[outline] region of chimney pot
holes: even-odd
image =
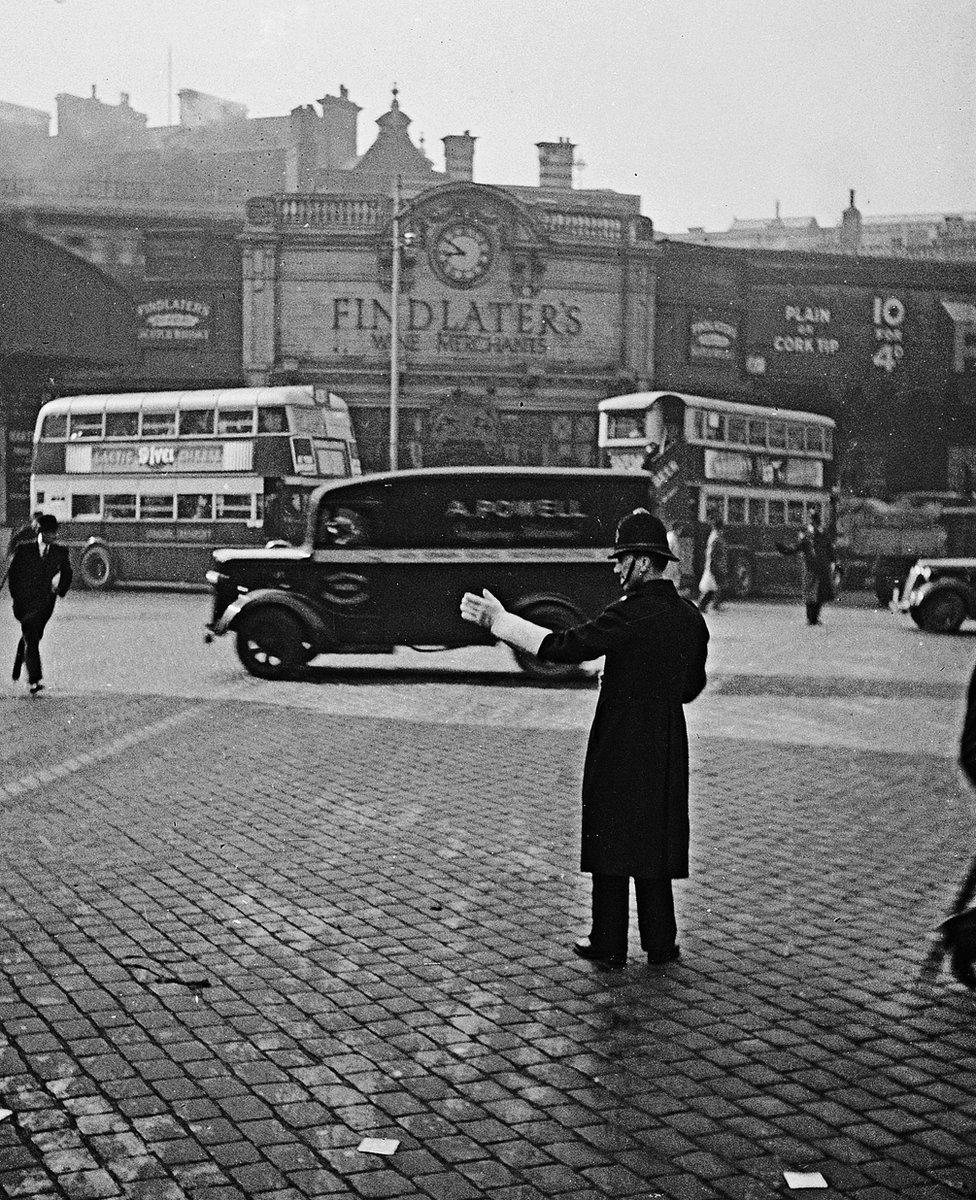
[[[540,174],[539,187],[556,190],[571,190],[573,185],[572,177],[574,160],[575,144],[568,138],[560,137],[557,142],[541,142],[536,144],[539,152]]]
[[[473,182],[473,164],[474,144],[477,139],[467,130],[461,135],[447,135],[443,139],[445,158],[445,171],[449,180],[457,182]]]

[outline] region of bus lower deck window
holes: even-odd
[[[101,513],[101,497],[97,494],[73,494],[71,500],[71,519],[97,519]]]
[[[727,503],[727,518],[729,524],[744,524],[746,516],[746,501],[745,497],[737,496],[729,496]]]
[[[107,520],[134,520],[136,516],[136,495],[128,494],[111,494],[105,496],[104,505],[104,515]]]
[[[788,500],[788,519],[787,523],[792,526],[801,526],[804,522],[804,502],[801,500]]]
[[[748,499],[748,524],[751,526],[761,526],[766,524],[765,500],[761,498],[753,497]]]
[[[139,515],[142,520],[172,520],[174,512],[174,498],[173,494],[163,495],[150,495],[141,496],[139,502]]]
[[[775,500],[771,499],[768,503],[769,507],[769,525],[786,525],[786,504],[785,500]]]
[[[177,517],[182,520],[211,520],[213,513],[213,495],[205,494],[188,493],[179,495],[177,499]]]
[[[216,515],[217,519],[234,520],[250,520],[252,513],[252,496],[244,494],[217,495]]]

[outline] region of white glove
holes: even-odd
[[[508,612],[497,598],[484,588],[481,597],[466,592],[461,601],[461,614],[464,619],[488,628],[497,639],[536,655],[542,642],[551,631]]]
[[[500,601],[485,588],[481,597],[469,592],[464,594],[460,607],[461,615],[463,619],[490,629],[497,618],[503,615],[506,611]]]

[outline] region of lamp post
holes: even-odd
[[[400,176],[396,176],[394,184],[392,231],[390,342],[390,402],[389,425],[389,471],[396,471],[398,467],[399,407],[399,301],[401,264],[400,209],[401,201]]]

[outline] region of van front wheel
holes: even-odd
[[[315,656],[314,647],[301,623],[289,613],[268,609],[244,618],[236,631],[236,652],[247,673],[257,677],[270,680],[279,680],[291,678]]]
[[[525,619],[550,630],[557,631],[573,627],[581,623],[583,618],[571,609],[556,602],[539,602],[520,609],[517,614]],[[581,673],[580,665],[574,664],[552,663],[539,660],[535,655],[513,647],[513,653],[521,670],[531,678],[546,681],[564,680],[578,677]]]

